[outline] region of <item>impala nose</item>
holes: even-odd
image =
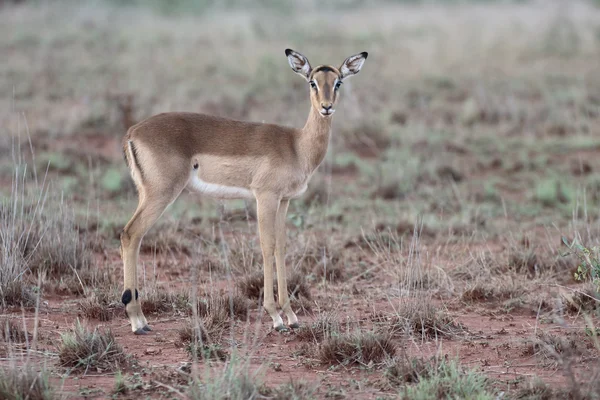
[[[331,110],[332,106],[332,103],[321,103],[321,108],[322,106],[323,110],[327,111]]]

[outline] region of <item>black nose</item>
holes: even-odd
[[[332,108],[332,104],[329,104],[327,105],[323,103],[321,103],[322,108],[327,111],[331,109]]]

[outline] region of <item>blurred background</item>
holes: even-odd
[[[301,127],[309,110],[306,84],[289,69],[283,50],[289,46],[305,54],[313,65],[338,64],[350,54],[367,50],[370,56],[362,72],[346,84],[334,123],[333,147],[322,170],[336,170],[349,181],[364,188],[367,196],[397,198],[418,192],[424,181],[429,187],[446,178],[479,178],[485,168],[500,168],[495,179],[485,179],[485,194],[493,197],[499,190],[516,184],[509,174],[541,167],[537,182],[522,190],[556,191],[556,180],[572,167],[585,173],[591,166],[547,166],[548,151],[566,151],[565,146],[583,150],[597,144],[599,85],[600,10],[594,1],[398,1],[384,0],[280,1],[109,0],[103,1],[3,1],[0,10],[0,115],[2,166],[11,165],[12,138],[27,131],[38,153],[36,163],[61,172],[63,187],[83,189],[93,175],[102,187],[95,197],[130,190],[118,142],[129,126],[156,113],[168,111],[195,111],[248,120],[272,122]],[[559,189],[570,191],[566,180]]]

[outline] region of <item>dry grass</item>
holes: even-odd
[[[386,361],[384,376],[393,387],[400,387],[409,384],[413,384],[424,378],[427,378],[435,369],[435,364],[433,360],[427,361],[420,358],[410,358],[406,356],[401,357],[395,357]]]
[[[543,367],[556,367],[572,361],[576,357],[580,356],[586,352],[586,346],[583,340],[570,337],[564,337],[551,334],[545,332],[541,332],[534,338],[528,341],[523,352],[524,355],[535,355]]]
[[[237,285],[241,292],[250,299],[258,299],[262,297],[264,286],[264,277],[262,272],[256,272],[256,273],[240,278]],[[312,297],[311,294],[310,287],[304,275],[298,271],[294,271],[288,278],[288,290],[293,305],[295,299],[305,299],[310,301]],[[274,287],[274,293],[277,294],[277,282],[275,278]]]
[[[392,336],[386,333],[366,332],[358,332],[351,334],[333,335],[329,337],[319,346],[318,353],[318,358],[321,363],[328,365],[337,365],[335,364],[349,365],[356,364],[364,366],[371,366],[382,363],[387,358],[393,357],[396,353],[396,346]]]
[[[192,319],[183,327],[178,331],[179,339],[193,358],[204,359],[209,359],[213,358],[222,360],[226,358],[227,354],[223,347],[223,338],[225,334],[233,325],[234,319],[247,320],[250,305],[249,300],[239,295],[235,294],[231,296],[224,295],[218,296],[210,296],[205,300],[198,300],[197,310],[199,319],[195,324]]]
[[[340,332],[341,325],[338,320],[336,315],[331,313],[321,313],[312,324],[303,326],[296,332],[296,337],[303,342],[307,342],[320,343],[326,338],[330,337]]]
[[[7,400],[52,400],[60,398],[56,395],[49,382],[49,374],[47,370],[43,369],[39,371],[30,365],[24,367],[10,368],[4,367],[0,368],[0,398]]]
[[[270,399],[277,400],[308,400],[316,398],[317,386],[301,380],[292,380],[289,382],[281,385],[273,390],[269,390],[267,395]]]
[[[510,277],[506,277],[506,279],[494,278],[486,280],[481,280],[476,282],[465,289],[461,296],[461,300],[468,303],[487,302],[496,302],[519,298],[524,296],[527,292],[527,288],[516,278]]]
[[[242,363],[238,359],[233,359],[221,368],[210,369],[203,375],[202,380],[194,380],[190,385],[187,391],[187,397],[191,400],[216,400],[229,399],[234,400],[257,399],[266,397],[270,391],[262,385],[256,374],[251,374],[247,365]]]
[[[564,300],[566,307],[566,311],[573,314],[588,313],[596,313],[600,307],[600,295],[592,283],[587,283],[576,291],[562,292],[561,296]]]
[[[175,293],[164,288],[152,287],[145,293],[140,293],[141,299],[142,309],[144,313],[154,314],[169,313],[173,313],[177,312],[182,313],[188,313],[191,311],[190,300],[188,295],[184,293]]]
[[[111,321],[119,311],[124,312],[124,308],[121,302],[117,300],[119,297],[115,295],[115,291],[99,290],[93,290],[95,291],[88,292],[86,298],[78,303],[82,316],[88,319],[93,319],[101,321]]]
[[[69,332],[61,334],[61,342],[58,349],[58,356],[60,365],[70,370],[85,374],[89,372],[113,372],[130,365],[131,358],[126,355],[123,349],[115,340],[114,336],[110,330],[102,331],[96,328],[92,332],[78,322]]]
[[[216,296],[211,294],[205,299],[199,299],[197,304],[198,314],[201,317],[209,317],[224,320],[235,318],[242,320],[246,320],[250,309],[252,307],[252,303],[237,293],[233,293],[232,295],[220,295]]]
[[[390,332],[395,335],[420,337],[423,339],[430,339],[440,337],[445,337],[450,338],[466,333],[466,329],[452,317],[448,313],[445,309],[436,306],[430,302],[426,301],[413,301],[401,303],[392,314],[376,314],[373,319],[379,329],[386,332]]]
[[[18,343],[23,343],[27,341],[30,336],[23,326],[23,321],[12,318],[1,317],[0,320],[0,337],[3,341],[7,342]]]

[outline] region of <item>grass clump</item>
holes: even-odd
[[[48,204],[55,210],[48,210],[37,218],[39,222],[34,222],[36,230],[33,235],[39,240],[35,250],[31,249],[33,253],[30,265],[32,272],[43,271],[54,277],[72,274],[75,270],[82,280],[86,280],[85,284],[93,284],[92,263],[92,252],[88,247],[87,242],[80,237],[78,226],[76,222],[73,208],[62,199],[55,204]]]
[[[529,340],[523,353],[525,355],[535,355],[543,366],[548,367],[555,367],[561,364],[569,358],[578,356],[583,354],[585,350],[585,345],[576,339],[569,337],[566,338],[544,332],[540,332],[535,338]]]
[[[191,400],[250,400],[264,398],[269,392],[255,376],[250,375],[248,366],[237,363],[236,360],[232,360],[223,367],[207,370],[202,379],[194,381],[190,386],[187,393],[187,398]]]
[[[121,303],[116,301],[111,301],[118,297],[112,297],[108,291],[91,291],[85,299],[79,302],[79,307],[83,316],[88,319],[93,319],[101,321],[111,321],[118,309],[122,309],[123,307]]]
[[[209,297],[203,300],[199,300],[197,304],[198,315],[201,317],[209,317],[218,320],[227,321],[232,317],[246,321],[251,304],[246,298],[236,293],[230,295],[223,295],[217,296],[209,295]]]
[[[0,368],[0,398],[8,400],[51,400],[57,398],[50,386],[48,372],[44,369],[37,371],[30,366],[27,366],[22,369],[14,368]]]
[[[387,360],[384,372],[384,376],[391,385],[395,387],[400,387],[407,383],[416,383],[430,376],[435,367],[433,366],[432,362],[417,358],[409,358],[405,356],[401,358],[394,358]]]
[[[120,369],[128,365],[130,360],[120,345],[116,343],[113,333],[109,330],[101,331],[97,328],[92,331],[88,330],[78,321],[72,330],[61,335],[61,342],[58,350],[58,354],[60,365],[78,372],[86,373],[91,369],[96,372],[112,372]]]
[[[191,356],[201,359],[225,359],[227,355],[222,346],[223,337],[228,328],[232,326],[232,319],[236,318],[244,320],[247,318],[250,305],[247,299],[237,294],[230,296],[225,295],[219,296],[210,296],[205,300],[198,301],[197,308],[199,318],[197,324],[190,321],[182,328],[179,331],[179,339]]]
[[[196,325],[191,321],[179,329],[178,333],[180,341],[185,347],[188,352],[193,358],[204,359],[226,359],[227,356],[221,345],[224,334],[227,328],[227,321],[219,320],[209,317],[201,318]]]
[[[326,338],[330,337],[336,334],[340,331],[340,324],[335,315],[328,313],[321,313],[318,317],[311,325],[303,325],[297,330],[296,337],[303,342],[313,342],[320,343]]]
[[[144,313],[153,314],[157,314],[171,312],[185,312],[190,310],[190,302],[189,297],[185,294],[180,294],[171,292],[164,289],[153,288],[146,293],[146,294],[142,299],[142,308]]]
[[[401,392],[401,398],[417,400],[423,399],[478,399],[482,400],[495,398],[494,392],[491,388],[487,378],[483,375],[473,370],[466,370],[454,361],[442,361],[439,365],[426,367],[418,376],[418,382],[413,386],[405,387]]]
[[[257,272],[244,277],[237,284],[237,286],[244,295],[251,299],[258,299],[262,296],[264,288],[264,277],[262,272]],[[288,290],[292,303],[301,299],[311,300],[312,296],[310,291],[310,287],[307,282],[305,276],[299,272],[295,271],[288,278]],[[273,289],[276,297],[277,297],[277,281],[275,280]]]
[[[45,189],[40,189],[36,196],[25,190],[26,165],[13,165],[14,173],[10,196],[0,198],[0,306],[4,307],[13,306],[20,306],[29,307],[35,305],[35,297],[25,278],[29,271],[32,255],[31,249],[35,249],[34,231],[40,229],[31,222],[36,220],[45,201]]]
[[[394,314],[388,316],[380,314],[376,315],[374,319],[380,330],[390,331],[396,335],[419,335],[423,338],[452,337],[465,332],[465,328],[454,320],[447,312],[446,310],[437,308],[432,304],[428,302],[416,302],[404,302],[395,310]]]
[[[334,335],[326,339],[320,347],[318,351],[318,357],[321,363],[331,365],[339,364],[346,365],[358,364],[365,366],[369,366],[382,363],[386,358],[393,357],[397,351],[391,335],[383,333],[371,332],[357,332],[352,334]]]
[[[26,330],[24,330],[22,324],[17,323],[15,319],[7,318],[0,318],[0,339],[5,342],[22,343],[26,342],[29,336]]]
[[[301,380],[291,380],[290,382],[283,384],[269,392],[271,392],[267,397],[274,400],[307,400],[314,399],[317,391],[317,387]]]

